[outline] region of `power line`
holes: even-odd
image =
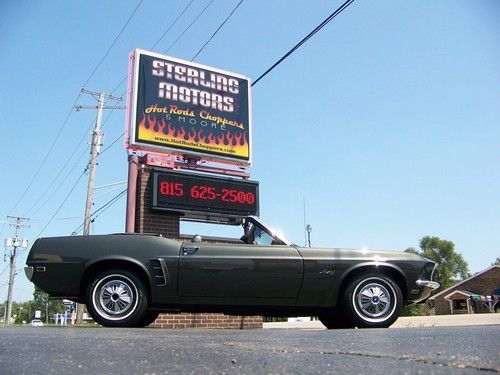
[[[153,45],[150,49],[153,50],[165,36],[172,28],[187,10],[191,5],[194,1],[195,0],[191,0],[181,12],[170,25],[166,30],[160,37]]]
[[[83,87],[85,87],[89,82],[103,62],[111,50],[114,46],[125,29],[128,25],[140,6],[144,0],[140,0],[136,7],[118,34],[115,38],[111,45],[106,52],[94,69],[88,78],[82,86]]]
[[[299,48],[307,41],[325,26],[339,14],[343,11],[350,5],[355,1],[353,0],[347,0],[321,23],[312,31],[305,37],[300,41],[289,51],[276,62],[252,83],[252,86],[256,85],[256,84],[276,67],[293,53]]]
[[[78,164],[81,160],[88,152],[89,147],[86,147],[80,155],[79,157],[70,169],[70,170],[63,179],[58,186],[46,200],[32,213],[33,216],[37,214],[54,196],[57,192],[63,185],[73,172]],[[85,169],[84,174],[86,171]]]
[[[127,189],[124,189],[98,209],[91,214],[92,222],[106,210],[114,204],[119,199],[126,193]],[[83,224],[82,222],[73,232],[72,230],[72,235],[76,235],[83,228]]]
[[[0,272],[0,276],[2,276],[9,267],[9,266],[8,264],[2,272]]]
[[[191,0],[186,6],[178,15],[156,42],[151,46],[150,50],[153,50],[165,36],[172,28],[178,21],[191,5],[194,1],[195,0]],[[127,80],[127,76],[125,76],[119,83],[115,85],[115,87],[111,90],[110,94],[114,94],[115,91]],[[122,96],[127,92],[125,92],[120,96]]]
[[[298,43],[289,51],[253,82],[252,87],[268,74],[318,32],[339,14],[355,1],[353,0],[347,0],[334,12]],[[94,69],[87,80],[84,85],[88,83],[109,53],[124,30],[129,23],[140,6],[143,0],[141,0],[103,57]],[[23,194],[17,203],[15,207],[24,197],[43,167],[49,155],[60,135],[64,126],[69,119],[71,112],[70,112],[58,133],[53,143],[36,174]],[[201,53],[215,36],[227,22],[244,0],[241,0],[205,43],[198,51],[192,59],[191,62]],[[197,21],[206,11],[212,4],[215,0],[211,0],[187,27],[181,33],[165,51],[166,54],[177,42]],[[194,0],[192,0],[183,10],[169,27],[153,46],[153,49],[168,32],[184,13]],[[70,192],[49,222],[42,230],[41,234],[50,223],[67,199],[81,178],[83,173],[79,178]],[[122,133],[118,138],[103,151],[103,153],[115,144],[123,135]],[[123,83],[123,79],[114,90]],[[77,101],[81,94],[80,92],[76,101]],[[110,114],[106,120],[112,115]]]
[[[49,148],[35,174],[24,191],[23,192],[20,197],[16,202],[13,208],[9,211],[8,216],[16,209],[19,204],[24,198],[38,176],[41,170],[44,166],[48,158],[60,136],[71,115],[73,111],[73,105],[70,110],[58,131],[54,140]],[[77,103],[80,97],[81,93],[79,93],[74,103],[75,104]]]
[[[36,172],[26,188],[16,202],[13,208],[9,211],[8,216],[17,208],[19,204],[25,197],[27,193],[33,184],[36,180],[42,169],[45,165],[49,156],[54,148],[55,145],[60,137],[62,132],[69,120],[73,111],[74,106],[76,105],[82,94],[80,90],[71,108],[62,124],[59,129],[54,140],[49,148]],[[131,20],[141,4],[142,4],[143,0],[140,1],[121,30],[115,38],[113,42],[85,82],[82,86],[83,87],[88,83],[109,53],[114,46],[121,35]]]
[[[85,172],[86,171],[83,171],[69,192],[66,196],[63,201],[52,216],[48,222],[43,228],[40,232],[36,237],[37,238],[41,236],[41,235],[54,219],[55,217],[63,206],[73,191],[76,187],[82,177],[84,176]]]
[[[122,134],[115,139],[112,143],[102,150],[98,156],[100,156],[104,153],[109,149],[121,139],[122,139],[125,134],[125,132],[122,133]]]
[[[174,41],[165,51],[164,54],[166,54],[177,42],[197,21],[206,11],[212,4],[214,1],[215,0],[211,0],[202,10],[195,18],[182,32]]]
[[[69,157],[64,164],[60,169],[56,176],[55,176],[47,187],[37,200],[26,212],[23,216],[29,216],[29,213],[34,209],[50,190],[55,183],[66,168],[71,160],[72,160],[85,138],[88,133],[94,124],[92,123],[78,143]],[[82,156],[79,156],[81,157],[77,160],[80,160]]]
[[[215,36],[219,31],[231,17],[244,0],[240,0],[238,4],[235,6],[231,12],[226,18],[219,26],[205,43],[198,51],[195,55],[191,60],[192,61],[203,51],[208,44]]]
[[[207,10],[212,4],[216,0],[210,0],[207,4],[198,14],[194,19],[177,37],[163,53],[163,54],[167,54],[170,50],[185,34],[198,20]],[[234,13],[244,0],[240,0],[240,1],[226,18],[219,26],[212,35],[205,43],[195,55],[191,60],[192,61],[203,51],[208,44],[215,36],[229,19]],[[127,76],[119,82],[111,92],[112,93],[127,80]],[[174,22],[174,24],[177,20],[184,12],[186,8],[185,8]],[[126,95],[126,91],[121,94],[121,96]],[[189,2],[188,6],[191,4]],[[154,46],[156,46],[156,42]]]
[[[70,169],[70,172],[66,175],[58,186],[53,192],[32,214],[35,215],[52,199],[55,194],[62,186],[69,177],[77,165],[88,151],[89,147],[86,147],[80,155],[74,164]],[[83,141],[89,129],[88,128],[84,135],[70,157],[67,161],[64,166],[56,177],[52,182],[39,200],[32,206],[28,212],[32,210],[40,201],[47,192],[53,185],[64,169],[68,164],[69,161],[73,156],[78,149],[79,146]],[[117,138],[101,152],[94,158],[96,158],[103,154],[114,145],[123,137],[125,133],[124,132]],[[109,117],[108,116],[104,122],[104,124]],[[93,125],[91,123],[91,128]],[[86,172],[86,168],[84,172]]]

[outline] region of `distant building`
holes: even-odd
[[[494,265],[449,288],[438,293],[430,297],[429,301],[432,307],[431,312],[432,315],[466,314],[483,313],[491,313],[491,295],[493,290],[500,287],[500,266]]]

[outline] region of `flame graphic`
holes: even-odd
[[[209,128],[196,129],[191,125],[186,124],[180,125],[174,125],[170,122],[166,122],[165,119],[158,119],[153,116],[143,114],[142,119],[139,124],[138,129],[138,140],[151,142],[158,144],[177,148],[192,149],[205,152],[221,154],[227,156],[248,159],[249,155],[249,151],[248,136],[246,131],[238,130],[232,133],[228,130],[222,134],[220,130]]]

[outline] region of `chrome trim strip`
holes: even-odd
[[[440,285],[438,282],[420,279],[416,281],[416,284],[421,287],[425,287],[434,290],[440,287]]]
[[[436,261],[431,274],[430,280],[433,280],[434,278],[434,274],[437,268],[438,264],[437,265]]]

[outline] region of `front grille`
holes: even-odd
[[[158,286],[165,286],[169,283],[169,279],[168,270],[164,259],[160,258],[155,258],[150,260],[151,267],[153,272],[153,276],[155,281],[155,285]]]

